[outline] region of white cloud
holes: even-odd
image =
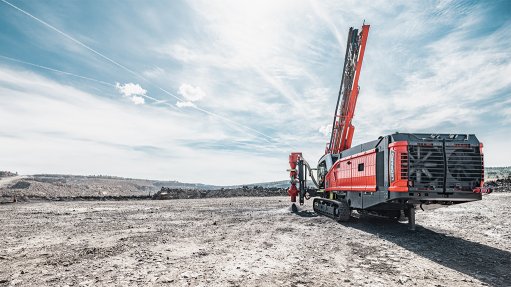
[[[328,125],[320,126],[318,130],[321,134],[325,136],[325,137],[330,136],[332,128],[332,124],[326,124]]]
[[[162,76],[165,75],[165,70],[159,67],[155,67],[155,68],[147,70],[144,71],[143,74],[145,77],[154,79]]]
[[[274,88],[270,95],[274,98],[279,97],[278,101],[285,101],[294,108],[304,108],[300,101],[301,95],[295,85],[289,83],[290,80],[303,81],[304,77],[309,81],[314,80],[314,76],[307,67],[306,63],[315,60],[306,53],[317,44],[309,40],[316,40],[318,35],[310,31],[318,29],[306,14],[310,14],[308,1],[281,1],[277,3],[273,1],[258,1],[250,3],[235,1],[228,1],[223,5],[216,5],[208,1],[191,2],[191,6],[195,8],[205,32],[209,35],[216,35],[213,39],[207,38],[207,42],[198,39],[166,43],[154,49],[159,53],[185,63],[187,70],[195,75],[213,70],[219,70],[223,74],[228,73],[235,77],[226,81],[246,82],[259,82],[258,90]],[[287,15],[298,15],[310,20],[294,22],[295,17]],[[195,67],[199,67],[200,71],[196,71]]]
[[[183,83],[179,88],[179,94],[189,101],[192,102],[198,101],[202,99],[206,96],[205,92],[199,87],[195,87],[186,83]]]
[[[160,53],[167,54],[172,57],[176,59],[184,62],[188,62],[197,59],[197,54],[192,51],[184,46],[180,44],[172,44],[162,48],[157,48],[157,49]]]
[[[0,157],[5,168],[15,170],[25,174],[42,173],[106,174],[139,178],[172,179],[183,181],[222,184],[239,184],[281,179],[287,164],[285,154],[278,156],[268,153],[258,137],[249,137],[244,133],[234,131],[220,119],[199,113],[187,113],[155,106],[139,109],[129,104],[97,96],[56,82],[29,72],[21,72],[0,66],[0,101],[4,103],[0,107]],[[248,145],[251,152],[241,150],[215,149],[206,145],[217,140],[239,146]],[[266,168],[257,172],[245,168],[247,161],[255,162]],[[235,178],[224,175],[236,174]],[[239,158],[247,159],[240,162]]]
[[[506,104],[507,104],[507,106],[501,107],[501,112],[505,120],[506,125],[507,124],[511,124],[511,100],[508,100]]]
[[[133,103],[137,105],[146,103],[145,102],[145,100],[143,96],[146,96],[147,91],[140,86],[139,84],[129,83],[122,85],[120,83],[116,83],[116,89],[125,97],[130,99]]]
[[[121,93],[125,96],[128,97],[134,95],[144,95],[148,92],[146,90],[142,88],[139,84],[129,83],[122,85],[120,83],[116,83],[116,87],[119,91]]]
[[[143,104],[145,103],[145,99],[143,97],[137,96],[133,95],[135,96],[131,96],[130,99],[135,105]]]

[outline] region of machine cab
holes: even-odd
[[[319,189],[324,189],[325,187],[325,179],[327,174],[330,170],[335,162],[340,158],[339,154],[332,154],[328,153],[321,157],[318,163],[317,170],[317,177],[318,181]]]

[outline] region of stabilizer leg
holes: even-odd
[[[304,199],[306,191],[306,183],[307,177],[305,171],[305,167],[303,162],[303,158],[299,158],[298,163],[298,174],[299,194],[299,202],[300,206],[304,205]]]
[[[415,212],[416,210],[414,205],[411,205],[409,209],[408,224],[409,222],[409,230],[414,231],[415,231]]]

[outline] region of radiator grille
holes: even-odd
[[[409,145],[409,152],[410,165],[409,170],[409,178],[413,183],[414,187],[432,189],[439,188],[443,188],[444,171],[445,167],[443,150],[443,146],[438,146],[432,145]]]
[[[408,164],[409,166],[408,159],[408,154],[406,153],[402,153],[400,154],[401,164],[401,169],[400,178],[403,179],[408,179]]]
[[[413,182],[413,186],[420,189],[447,189],[467,191],[472,191],[475,187],[479,186],[483,177],[483,161],[479,147],[471,147],[467,145],[452,145],[446,144],[445,147],[440,143],[434,143],[421,144],[408,146],[408,162],[406,166],[408,179]]]
[[[448,188],[452,188],[464,190],[471,190],[480,185],[483,177],[483,161],[479,147],[471,147],[463,148],[448,146],[446,146],[446,150],[448,165],[448,174],[446,180],[446,184]]]

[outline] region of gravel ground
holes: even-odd
[[[312,212],[311,199],[296,215],[290,212],[288,198],[282,197],[260,198],[220,198],[195,200],[21,203],[0,205],[0,286],[271,286],[483,286],[511,286],[511,211],[511,192],[487,195],[482,201],[417,213],[417,232],[408,231],[406,224],[375,217],[354,218],[350,223],[341,224]]]

